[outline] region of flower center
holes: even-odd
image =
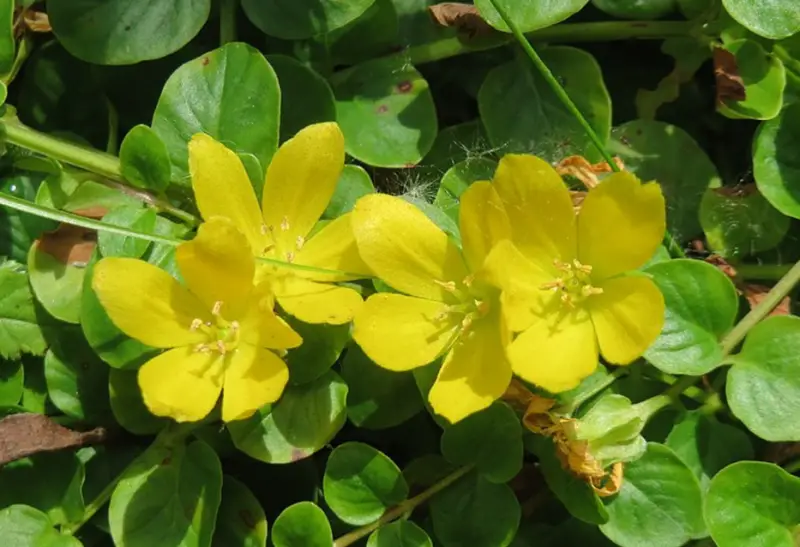
[[[467,290],[459,289],[453,281],[444,282],[435,280],[434,282],[459,299],[460,303],[449,306],[436,317],[436,320],[442,321],[453,315],[461,316],[461,323],[458,332],[459,336],[468,334],[474,322],[488,314],[491,308],[489,300],[479,295],[471,294],[470,288],[472,287],[473,281],[472,276],[469,276],[462,281],[463,286]]]
[[[592,270],[591,266],[582,264],[576,259],[570,264],[558,260],[554,260],[554,265],[562,274],[550,282],[541,285],[539,289],[546,290],[550,290],[559,293],[561,302],[568,307],[572,308],[590,296],[603,293],[602,288],[592,286],[590,276]]]
[[[276,236],[276,232],[287,232],[290,228],[288,217],[284,216],[280,224],[277,226],[262,224],[260,231],[262,235],[268,236],[266,244],[261,253],[263,257],[272,257],[284,260],[289,263],[293,262],[296,252],[302,249],[305,243],[305,238],[301,236],[297,236],[290,248],[286,248],[286,243],[282,244]]]
[[[216,352],[223,355],[235,350],[238,346],[240,335],[240,327],[238,321],[227,321],[221,316],[222,301],[216,301],[212,309],[211,314],[214,320],[203,322],[200,318],[195,318],[190,325],[190,330],[195,331],[199,331],[205,334],[207,338],[207,342],[201,343],[194,347],[194,351],[197,352],[207,353]]]

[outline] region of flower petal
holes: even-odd
[[[210,312],[199,299],[166,272],[144,261],[127,258],[104,258],[94,266],[92,287],[112,322],[126,334],[148,345],[159,348],[165,348],[202,343],[205,337],[202,333],[189,330],[194,319],[211,320]]]
[[[268,285],[264,284],[257,289],[252,296],[251,304],[248,308],[246,313],[240,321],[241,340],[246,343],[258,347],[274,349],[285,349],[297,347],[302,344],[302,338],[282,319],[274,313],[274,297],[265,290]]]
[[[601,353],[606,360],[615,364],[628,364],[643,354],[659,335],[664,324],[665,307],[663,295],[651,279],[642,275],[632,275],[607,280],[600,285],[604,292],[589,298],[586,302],[596,331]]]
[[[333,269],[351,273],[354,275],[340,275],[298,271],[297,275],[317,281],[343,281],[364,278],[372,275],[369,269],[359,254],[354,235],[351,221],[352,215],[348,213],[331,221],[311,237],[295,255],[294,264],[313,266],[318,268]]]
[[[593,267],[593,277],[595,281],[638,268],[651,258],[662,240],[666,229],[665,202],[660,186],[654,182],[643,184],[631,173],[621,172],[610,176],[589,192],[582,203],[578,219],[579,260]]]
[[[247,174],[241,161],[235,153],[208,135],[204,134],[195,134],[188,145],[189,153],[189,166],[196,203],[203,218],[208,220],[216,216],[226,217],[243,233],[255,252],[260,254],[267,243],[262,231],[263,221],[256,197]]]
[[[354,320],[353,337],[368,357],[383,368],[395,371],[406,371],[422,366],[435,360],[452,341],[460,325],[460,317],[447,313],[448,306],[440,302],[390,293],[379,293],[369,297]]]
[[[565,310],[558,314],[553,314],[545,320],[537,321],[515,339],[508,348],[508,354],[514,373],[526,381],[533,383],[553,393],[563,392],[577,386],[582,379],[588,376],[596,369],[598,362],[597,344],[593,325],[586,310],[579,308],[569,311]]]
[[[307,126],[280,147],[267,169],[262,201],[263,218],[268,228],[274,233],[280,255],[295,250],[298,237],[305,238],[319,219],[330,201],[344,165],[345,154],[343,134],[336,123],[328,122]]]
[[[474,323],[471,330],[467,336],[462,336],[447,356],[428,397],[434,411],[454,423],[489,406],[503,394],[511,381],[511,366],[506,357],[504,339],[500,318],[487,317]]]
[[[227,422],[249,418],[257,410],[267,404],[273,403],[280,398],[289,378],[289,372],[286,363],[272,352],[243,343],[230,358],[227,364],[225,375],[222,408],[222,421]]]
[[[460,251],[449,239],[446,234],[413,205],[399,198],[383,194],[371,194],[358,199],[353,212],[353,229],[362,259],[373,272],[396,290],[421,298],[440,301],[455,301],[454,294],[441,284],[452,282],[459,284],[467,277],[468,272]]]
[[[163,353],[144,364],[138,371],[138,382],[146,406],[154,415],[168,417],[180,422],[194,422],[205,418],[215,406],[222,388],[222,377],[220,373],[223,362],[222,356],[215,352],[207,353],[195,352],[189,347],[181,347]]]
[[[561,177],[547,162],[532,155],[520,155],[508,154],[501,159],[492,181],[505,206],[510,222],[513,234],[513,241],[526,256],[539,258],[547,262],[558,259],[569,263],[576,255],[575,215],[569,192]]]
[[[288,313],[307,323],[318,324],[324,323],[331,324],[344,324],[350,322],[363,304],[362,296],[355,290],[345,287],[311,281],[295,276],[286,276],[271,285],[280,306]]]
[[[465,259],[473,272],[479,269],[494,245],[501,240],[511,238],[511,230],[509,220],[502,201],[490,182],[486,181],[474,182],[461,196],[459,210],[460,229]]]
[[[176,251],[176,260],[181,273],[191,291],[211,310],[217,302],[222,302],[221,313],[228,320],[238,319],[247,308],[253,288],[255,261],[250,247],[245,237],[230,220],[224,217],[213,217],[201,225],[195,238],[179,245]]]

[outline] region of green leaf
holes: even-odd
[[[535,3],[525,2],[514,0],[494,0],[499,3],[507,14],[516,24],[522,32],[528,32],[550,26],[560,22],[581,10],[590,0],[540,0]],[[475,3],[482,17],[495,28],[501,31],[510,32],[508,27],[492,4],[492,0],[476,0]]]
[[[497,162],[493,160],[484,158],[471,158],[453,165],[443,176],[433,204],[438,207],[454,221],[458,222],[459,201],[462,193],[474,182],[482,180],[491,180],[497,167]]]
[[[722,351],[718,341],[732,328],[737,315],[739,299],[735,287],[728,277],[715,267],[705,262],[687,259],[678,259],[652,265],[647,270],[663,294],[666,308],[664,325],[659,336],[645,353],[645,358],[662,371],[672,374],[703,375],[722,364]]]
[[[676,5],[676,0],[591,0],[592,4],[599,9],[615,17],[640,20],[658,19],[675,11]]]
[[[376,0],[359,18],[335,32],[329,39],[331,40],[330,53],[333,65],[354,65],[364,61],[391,53],[392,48],[398,43],[399,24],[397,11],[392,0]]]
[[[153,115],[152,128],[167,146],[172,164],[173,179],[184,186],[190,185],[187,144],[194,133],[205,132],[243,157],[253,156],[262,167],[268,165],[277,148],[280,110],[280,90],[275,73],[262,54],[247,44],[231,43],[180,66],[166,82]],[[262,178],[252,181],[259,197],[263,184]]]
[[[0,293],[0,356],[6,359],[18,359],[22,353],[31,353],[37,355],[43,355],[46,348],[45,332],[55,326],[55,322],[44,314],[35,306],[32,292],[26,275],[12,263],[6,262],[0,266],[0,285],[3,289]]]
[[[90,180],[85,180],[79,184],[69,196],[62,208],[66,211],[80,214],[85,209],[96,210],[99,208],[113,209],[120,206],[127,205],[140,205],[141,201],[134,197],[109,186]],[[67,184],[71,185],[68,181]]]
[[[349,442],[338,446],[330,455],[327,462],[323,479],[323,490],[326,503],[342,521],[355,526],[360,526],[376,521],[387,510],[405,500],[409,492],[408,486],[400,470],[394,462],[383,453],[366,444],[354,442]]]
[[[329,522],[323,511],[312,502],[304,501],[288,506],[276,519],[272,531],[272,541],[275,547],[333,547],[333,536]]]
[[[112,209],[101,219],[106,223],[131,229],[140,232],[153,233],[156,222],[156,213],[152,208],[139,206],[123,206]],[[140,258],[146,251],[151,242],[101,231],[98,235],[98,247],[104,257],[117,257]]]
[[[334,85],[337,120],[344,134],[347,153],[366,164],[381,167],[406,167],[418,163],[431,148],[436,135],[438,122],[432,96],[427,82],[417,70],[400,57],[393,56],[367,62],[348,70]]]
[[[800,151],[796,145],[800,136],[800,103],[795,103],[785,108],[778,116],[761,124],[755,135],[753,143],[753,174],[759,190],[766,199],[777,209],[783,213],[794,218],[800,218]]]
[[[0,3],[0,75],[8,75],[12,70],[16,57],[16,43],[14,31],[15,0],[2,0]]]
[[[466,160],[482,158],[494,159],[480,119],[443,128],[437,135],[431,148],[422,161],[415,169],[422,179],[439,179],[451,168],[456,164]]]
[[[242,6],[249,19],[266,34],[288,40],[296,40],[328,33],[349,23],[357,18],[371,6],[374,0],[350,0],[343,2],[332,0],[242,0]]]
[[[90,348],[77,327],[72,327],[63,331],[50,346],[44,358],[44,370],[48,393],[54,405],[68,416],[92,424],[108,424],[110,409],[108,391],[108,381],[109,369]]]
[[[753,459],[754,450],[748,435],[739,428],[720,422],[712,416],[706,415],[699,411],[685,412],[670,432],[665,442],[695,474],[704,489],[715,474],[729,464],[741,460]]]
[[[132,128],[123,139],[119,153],[121,173],[126,180],[134,186],[159,193],[165,190],[170,183],[171,167],[169,153],[166,146],[156,133],[148,126],[140,124]]]
[[[437,207],[429,203],[425,200],[415,196],[406,194],[400,197],[418,208],[438,227],[453,239],[456,244],[460,247],[461,241],[459,225],[443,211]]]
[[[23,356],[22,360],[24,368],[24,376],[22,400],[21,404],[24,409],[30,412],[41,414],[52,411],[49,407],[47,393],[46,381],[44,371],[43,359],[39,358],[27,358],[27,356]]]
[[[266,517],[263,509],[254,495],[248,487],[229,475],[223,475],[222,500],[219,510],[212,545],[214,547],[266,547],[268,526]]]
[[[774,464],[754,461],[744,461],[730,465],[718,473],[711,481],[705,501],[704,512],[712,538],[718,547],[796,547],[797,528],[800,523],[800,480]]]
[[[163,429],[170,422],[165,418],[155,416],[146,408],[137,380],[138,371],[132,370],[123,370],[111,368],[109,372],[109,383],[108,387],[111,410],[116,421],[126,430],[137,435],[152,435]]]
[[[304,323],[293,317],[286,315],[285,320],[301,337],[303,341],[302,345],[297,348],[289,350],[285,359],[288,365],[290,373],[290,380],[293,385],[305,384],[314,381],[323,375],[334,365],[350,338],[350,328],[349,324],[341,325],[312,324]]]
[[[13,505],[0,511],[0,537],[4,537],[4,547],[82,547],[81,541],[69,535],[62,535],[53,528],[53,524],[45,514],[32,507],[24,505]]]
[[[433,543],[424,530],[412,522],[405,520],[400,520],[381,527],[370,535],[367,542],[367,547],[433,547]]]
[[[359,428],[374,429],[383,429],[393,427],[406,421],[423,409],[424,405],[411,372],[395,372],[380,367],[370,360],[357,345],[351,344],[341,364],[341,375],[349,389],[347,400],[347,409],[349,420]]]
[[[507,547],[513,540],[520,522],[521,512],[519,504],[513,492],[507,485],[489,482],[475,471],[459,479],[459,480],[433,497],[430,503],[430,507],[435,535],[444,547],[452,547],[468,545],[472,547]]]
[[[17,405],[22,397],[24,382],[24,370],[21,361],[0,359],[0,406],[10,406]]]
[[[210,546],[219,505],[222,487],[222,474],[220,462],[215,452],[203,442],[197,440],[186,447],[181,444],[170,447],[155,445],[126,470],[113,492],[108,511],[108,517],[111,534],[117,547],[131,547],[161,545],[179,545],[183,547],[206,547]]]
[[[53,524],[64,524],[77,521],[84,515],[84,502],[81,492],[85,474],[83,465],[74,453],[66,452],[51,452],[38,454],[11,462],[5,465],[0,472],[0,507],[4,508],[17,504],[25,504],[44,512]]]
[[[333,219],[351,211],[360,197],[375,192],[375,188],[368,173],[361,167],[356,165],[345,165],[337,183],[334,193],[325,211],[322,216],[323,219]]]
[[[700,206],[700,221],[711,249],[724,258],[740,258],[777,247],[790,228],[790,219],[779,212],[751,185],[739,191],[727,189],[707,189]]]
[[[134,64],[142,61],[161,58],[176,51],[188,43],[200,30],[209,17],[211,0],[157,0],[149,2],[131,2],[127,0],[79,0],[75,1],[47,0],[47,12],[54,32],[62,44],[75,56],[86,61],[98,64],[115,65]]]
[[[668,228],[676,239],[683,241],[698,235],[701,231],[698,215],[700,203],[706,189],[720,186],[720,178],[715,167],[706,154],[689,134],[680,128],[666,123],[652,120],[633,120],[615,128],[612,134],[613,153],[621,156],[628,170],[632,171],[643,181],[655,180],[661,185],[667,204],[667,220]]]
[[[725,9],[736,21],[754,33],[767,38],[774,39],[786,38],[800,31],[800,5],[793,0],[760,0],[756,2],[749,0],[722,0]]]
[[[248,419],[232,422],[228,426],[233,442],[239,450],[256,459],[269,463],[289,463],[308,457],[326,445],[342,427],[346,419],[346,399],[348,387],[336,373],[329,371],[315,381],[299,386],[289,386],[279,401],[270,408],[265,406]]]
[[[625,477],[618,495],[605,499],[610,521],[600,526],[601,531],[620,547],[631,547],[645,545],[652,547],[680,547],[703,533],[705,526],[702,516],[702,498],[700,486],[692,471],[683,463],[677,455],[664,445],[649,442],[645,455],[640,459],[625,466]]]
[[[75,324],[79,323],[85,264],[74,262],[64,262],[64,258],[57,257],[42,249],[41,239],[35,243],[30,249],[28,257],[28,268],[31,287],[37,299],[50,315],[62,321]],[[63,249],[59,247],[53,250],[69,252],[71,248]],[[68,241],[64,245],[70,245],[73,243]]]
[[[522,430],[519,419],[511,408],[504,403],[496,402],[489,407],[464,419],[444,430],[441,440],[441,451],[445,458],[457,465],[475,465],[478,472],[491,482],[500,483],[507,482],[519,473],[522,467],[523,446],[522,439]]]
[[[718,107],[720,113],[731,118],[745,118],[762,120],[771,119],[778,115],[783,104],[783,96],[786,83],[786,75],[784,65],[776,56],[767,53],[757,41],[744,39],[726,43],[724,48],[734,54],[739,72],[745,87],[746,98],[741,101],[728,101]]]
[[[57,223],[8,208],[1,208],[0,213],[0,256],[5,256],[20,262],[25,262],[30,248],[34,241],[41,236],[43,232],[57,229]],[[17,174],[1,179],[0,184],[0,192],[29,201],[34,201],[37,193],[37,185],[42,188],[43,184],[39,185],[40,176],[35,175]]]
[[[559,161],[568,155],[581,155],[598,162],[602,157],[583,128],[561,102],[541,75],[527,60],[521,57],[492,69],[487,76],[478,93],[478,106],[490,143],[495,147],[509,153],[532,153],[549,161]],[[604,83],[600,67],[592,55],[582,50],[564,46],[541,49],[540,55],[603,142],[608,139],[611,127],[611,100]]]
[[[764,320],[751,329],[739,354],[734,356],[734,364],[729,371],[726,386],[727,401],[732,412],[751,431],[767,441],[800,441],[800,422],[794,418],[800,414],[800,377],[797,373],[800,362],[800,318],[793,316],[774,316]]]

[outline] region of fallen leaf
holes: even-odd
[[[753,283],[746,283],[740,291],[748,301],[751,308],[759,305],[770,291],[771,287]],[[790,304],[791,300],[789,296],[785,296],[769,313],[768,316],[773,316],[790,315]]]
[[[477,9],[474,5],[454,2],[446,2],[433,5],[428,8],[430,14],[433,20],[439,25],[443,27],[451,27],[471,38],[492,34],[496,32],[480,15]]]
[[[31,10],[27,10],[23,12],[23,20],[27,28],[33,32],[40,33],[45,33],[52,32],[52,28],[50,24],[48,15],[44,12]]]
[[[83,267],[89,262],[97,243],[97,236],[94,230],[66,224],[61,224],[56,230],[44,233],[36,242],[37,250],[50,255],[63,264]],[[100,219],[109,211],[104,207],[91,207],[75,211],[75,214],[89,218]]]
[[[46,416],[32,413],[22,413],[8,416],[0,421],[0,466],[13,461],[35,454],[43,452],[50,452],[105,442],[108,433],[104,428],[100,427],[84,432],[73,431],[56,423]]]
[[[746,99],[746,89],[739,71],[737,62],[734,54],[723,48],[714,48],[713,53],[714,74],[716,82],[716,101],[718,105],[722,105],[726,102],[731,101],[742,101]]]

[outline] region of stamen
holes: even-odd
[[[559,270],[566,272],[570,272],[572,268],[570,264],[561,261],[557,259],[553,259],[553,265]]]
[[[219,353],[223,355],[227,352],[226,348],[225,343],[221,340],[217,340],[217,349]]]
[[[262,223],[260,227],[260,232],[262,235],[266,235],[268,231],[268,227],[264,224]]]
[[[474,281],[474,274],[470,274],[462,280],[462,283],[468,288],[470,288]]]
[[[208,345],[206,344],[201,343],[201,344],[196,345],[193,350],[195,352],[205,353],[209,353],[210,349]]]
[[[297,236],[296,241],[296,248],[297,250],[301,250],[305,242],[304,237],[302,236]]]
[[[283,231],[288,231],[290,227],[288,219],[285,215],[282,220],[280,225],[280,229]]]
[[[457,291],[456,285],[454,281],[448,281],[446,282],[434,279],[433,282],[441,287],[445,290],[452,293],[458,292]]]
[[[220,315],[221,307],[223,303],[222,301],[216,301],[213,306],[212,311],[211,310],[212,315],[216,316]]]
[[[556,278],[554,281],[542,284],[539,288],[542,290],[552,290],[556,291],[560,289],[565,289],[565,283],[563,278]]]
[[[197,331],[203,324],[202,320],[198,318],[196,318],[192,320],[190,327],[190,331]]]
[[[593,295],[603,294],[603,289],[598,287],[594,287],[590,285],[583,286],[581,291],[583,296],[586,297]]]
[[[295,253],[290,251],[291,252],[287,252],[286,257],[287,262],[292,263],[294,259],[295,255]]]
[[[577,259],[573,259],[573,264],[576,270],[586,274],[591,274],[592,270],[592,266],[588,265],[584,265],[580,263]]]
[[[238,333],[240,326],[238,321],[232,321],[230,325],[231,330],[235,333]]]
[[[565,292],[561,294],[560,299],[563,304],[570,308],[574,308],[576,306],[575,305],[570,294],[566,292]]]

